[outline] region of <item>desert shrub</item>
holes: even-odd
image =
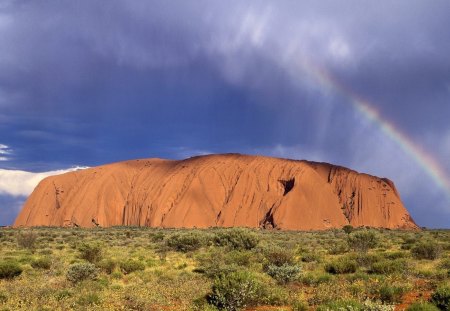
[[[273,247],[275,248],[271,248],[264,251],[266,260],[268,265],[282,266],[286,264],[290,265],[294,263],[294,254],[291,250],[283,248],[277,247]]]
[[[322,305],[318,306],[317,311],[357,311],[362,310],[362,306],[359,302],[352,300],[341,300],[339,301],[334,301],[326,303]]]
[[[242,269],[242,267],[248,267],[256,260],[251,252],[247,251],[241,251],[233,250],[229,252],[224,252],[221,250],[215,249],[212,252],[198,256],[198,268],[195,269],[194,272],[201,273],[211,278],[217,277],[219,275],[225,273],[229,273],[238,270]]]
[[[133,310],[138,311],[151,310],[144,299],[137,297],[131,293],[127,293],[123,298],[123,300],[121,303],[125,310]],[[195,309],[194,307],[194,310],[199,310],[197,311],[204,310],[205,309]]]
[[[361,311],[394,311],[395,309],[395,305],[383,304],[379,302],[372,301],[368,299],[363,302]]]
[[[349,247],[356,251],[363,252],[367,252],[368,250],[373,248],[377,246],[379,239],[379,238],[375,231],[371,230],[359,230],[361,231],[356,231],[351,233],[348,237],[348,241]]]
[[[29,249],[34,249],[36,245],[36,243],[38,236],[35,232],[31,231],[28,231],[24,232],[19,232],[17,236],[17,242],[19,247]]]
[[[108,274],[111,274],[114,270],[116,268],[117,264],[114,260],[110,259],[107,259],[103,260],[98,263],[97,262],[97,267],[101,269],[103,271]]]
[[[321,256],[317,253],[306,253],[301,256],[301,261],[304,262],[320,262],[321,260]]]
[[[305,311],[309,310],[309,306],[306,302],[302,301],[294,301],[291,306],[292,310],[293,311]]]
[[[128,238],[128,239],[132,237],[132,232],[130,231],[126,231],[125,234],[126,238]]]
[[[389,274],[400,273],[408,270],[408,264],[406,260],[401,259],[399,260],[385,260],[378,262],[373,263],[369,271],[371,273],[387,275]]]
[[[360,266],[366,267],[370,267],[376,263],[380,261],[382,261],[382,257],[378,254],[370,254],[364,253],[358,252],[360,253],[350,255],[349,258],[353,258],[357,263]]]
[[[232,311],[239,310],[248,306],[252,306],[257,305],[259,301],[263,298],[263,285],[251,272],[245,271],[237,271],[227,274],[223,274],[214,280],[211,293],[207,297],[209,303],[223,310]]]
[[[190,311],[217,311],[218,309],[217,307],[209,303],[207,297],[204,296],[193,300]],[[132,310],[145,310],[143,309],[136,309],[136,308]]]
[[[247,267],[251,265],[255,260],[253,253],[249,251],[243,251],[233,250],[225,253],[224,259],[226,264],[233,264],[242,267]]]
[[[248,229],[236,228],[231,228],[233,229],[228,229],[221,232],[216,233],[215,238],[214,236],[214,241],[217,246],[227,246],[239,250],[241,249],[250,250],[257,246],[259,242],[259,238],[255,233]]]
[[[76,263],[69,266],[67,272],[66,276],[67,280],[75,284],[84,280],[92,279],[96,279],[98,275],[98,270],[93,263]]]
[[[89,293],[82,295],[77,301],[78,304],[82,306],[85,306],[96,305],[100,304],[100,297],[95,293]]]
[[[412,304],[405,310],[410,311],[438,311],[441,310],[434,305],[430,303],[424,302],[417,302]]]
[[[398,251],[394,252],[388,252],[383,254],[384,258],[387,259],[393,260],[407,257],[408,255],[409,254],[404,252]]]
[[[445,269],[450,269],[450,258],[446,258],[444,259],[443,259],[439,265],[440,268]]]
[[[349,234],[354,231],[354,227],[350,225],[346,225],[342,227],[342,230],[347,234]]]
[[[238,266],[232,265],[223,265],[219,262],[209,261],[211,262],[206,262],[199,267],[194,269],[193,272],[204,274],[206,276],[210,278],[214,278],[222,274],[226,274],[240,270]]]
[[[320,306],[317,309],[317,311],[335,311],[333,310],[340,311],[395,311],[395,305],[389,305],[383,304],[379,302],[375,302],[370,300],[367,300],[362,303],[352,300],[339,300],[341,301],[330,302]]]
[[[404,288],[401,287],[385,284],[380,287],[378,291],[379,297],[383,303],[395,303],[399,302],[404,292]]]
[[[409,250],[414,246],[416,241],[415,240],[412,242],[404,242],[402,243],[400,248],[403,250]]]
[[[272,264],[268,266],[267,265],[266,273],[273,278],[280,284],[284,284],[288,283],[297,279],[301,269],[298,265],[293,265],[285,263],[286,264],[284,264],[280,266]]]
[[[352,273],[356,272],[357,269],[357,265],[355,261],[350,258],[345,257],[341,257],[341,258],[329,263],[325,266],[325,271],[332,274],[341,274]]]
[[[316,286],[322,283],[325,283],[331,281],[332,277],[330,274],[326,273],[307,273],[302,276],[301,281],[303,284],[311,286]]]
[[[70,291],[66,289],[63,289],[58,291],[54,294],[54,296],[58,302],[59,301],[60,301],[67,298],[72,296],[73,295]]]
[[[424,241],[417,244],[412,248],[411,247],[411,252],[412,256],[416,259],[424,259],[433,260],[439,258],[442,252],[442,247],[437,243],[433,241]]]
[[[442,286],[437,289],[432,295],[430,301],[440,309],[443,310],[450,310],[450,286],[446,285],[448,286]]]
[[[140,271],[145,270],[145,264],[139,261],[138,261],[130,259],[129,260],[123,261],[119,263],[119,266],[123,273],[128,274],[136,271]]]
[[[8,297],[6,293],[4,292],[0,292],[0,304],[6,303],[8,299]]]
[[[37,259],[36,259],[31,262],[31,266],[36,269],[43,269],[47,270],[51,268],[52,262],[51,258],[49,257],[41,257]]]
[[[337,255],[340,254],[344,254],[348,252],[349,251],[349,247],[347,242],[345,241],[338,241],[340,242],[333,243],[329,246],[328,251],[329,254]]]
[[[91,263],[96,263],[100,261],[102,259],[103,253],[101,245],[97,243],[82,243],[78,248],[79,253],[79,257]]]
[[[300,267],[295,264],[294,253],[288,249],[277,247],[276,247],[265,250],[265,256],[266,262],[264,265],[264,271],[270,276],[282,284],[285,284],[294,280],[297,278],[300,271]]]
[[[23,271],[21,267],[18,263],[14,261],[7,260],[5,261],[0,261],[0,279],[11,279],[20,275]]]
[[[160,242],[164,240],[165,236],[163,232],[158,232],[150,234],[150,237],[151,241],[157,243],[155,242]]]
[[[260,292],[260,297],[256,303],[262,305],[278,306],[287,304],[289,300],[289,296],[288,292],[284,288],[280,286],[276,286],[270,283],[263,283],[263,285]],[[271,284],[270,288],[266,285]]]
[[[166,244],[170,249],[182,252],[194,251],[202,247],[205,243],[204,239],[199,233],[193,232],[187,232],[185,233],[179,233],[171,235],[166,241]]]

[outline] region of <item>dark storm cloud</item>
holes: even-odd
[[[353,111],[347,94],[325,87],[306,69],[297,65],[300,59],[323,68],[346,88],[371,101],[376,109],[424,148],[441,147],[430,150],[450,175],[450,128],[447,120],[450,113],[450,34],[449,3],[445,1],[405,1],[368,3],[359,1],[338,2],[228,1],[107,1],[8,1],[0,3],[0,142],[13,150],[1,167],[41,171],[77,165],[92,165],[125,159],[149,156],[175,158],[210,152],[249,152],[333,162],[395,179],[414,217],[423,225],[447,226],[450,204],[443,190],[438,190],[426,171],[373,124]],[[422,202],[433,202],[432,213],[423,208]]]
[[[15,218],[20,210],[22,204],[24,203],[25,199],[24,197],[16,198],[18,197],[5,196],[0,194],[0,226],[4,226],[11,225],[14,221]]]

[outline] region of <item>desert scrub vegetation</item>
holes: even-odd
[[[86,280],[91,279],[96,279],[98,274],[98,271],[94,264],[88,263],[76,263],[71,265],[70,265],[67,270],[67,280],[75,284],[76,283]]]
[[[237,228],[185,229],[164,229],[131,227],[88,228],[66,228],[0,229],[0,310],[260,310],[381,310],[448,310],[450,278],[450,231],[441,230],[405,231],[358,228],[349,227],[320,232],[301,232]]]
[[[437,242],[433,240],[428,240],[426,241],[421,241],[411,248],[411,253],[414,258],[419,259],[435,260],[435,259],[439,258],[442,252],[442,246]]]
[[[0,279],[11,279],[20,275],[23,271],[23,270],[20,265],[16,262],[8,260],[0,262]]]
[[[17,235],[17,243],[19,247],[28,249],[32,250],[35,248],[38,237],[37,233],[36,233],[32,231],[27,231],[23,232],[18,232]]]

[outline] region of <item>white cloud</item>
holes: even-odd
[[[10,148],[6,145],[2,144],[0,144],[0,161],[8,161],[9,159],[10,158],[6,155],[10,155],[12,152]]]
[[[0,169],[0,195],[23,196],[28,196],[34,189],[41,180],[49,176],[61,174],[74,171],[81,169],[85,169],[87,167],[76,167],[67,169],[36,173],[18,170],[12,170]]]

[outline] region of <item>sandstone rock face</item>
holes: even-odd
[[[387,179],[382,179],[330,164],[234,154],[195,157],[179,161],[152,159],[135,160],[105,165],[46,178],[36,188],[26,202],[13,226],[79,226],[83,227],[127,225],[157,227],[189,228],[228,227],[235,226],[297,230],[321,230],[331,228],[339,228],[345,225],[413,229],[417,227],[402,203],[393,183]]]

